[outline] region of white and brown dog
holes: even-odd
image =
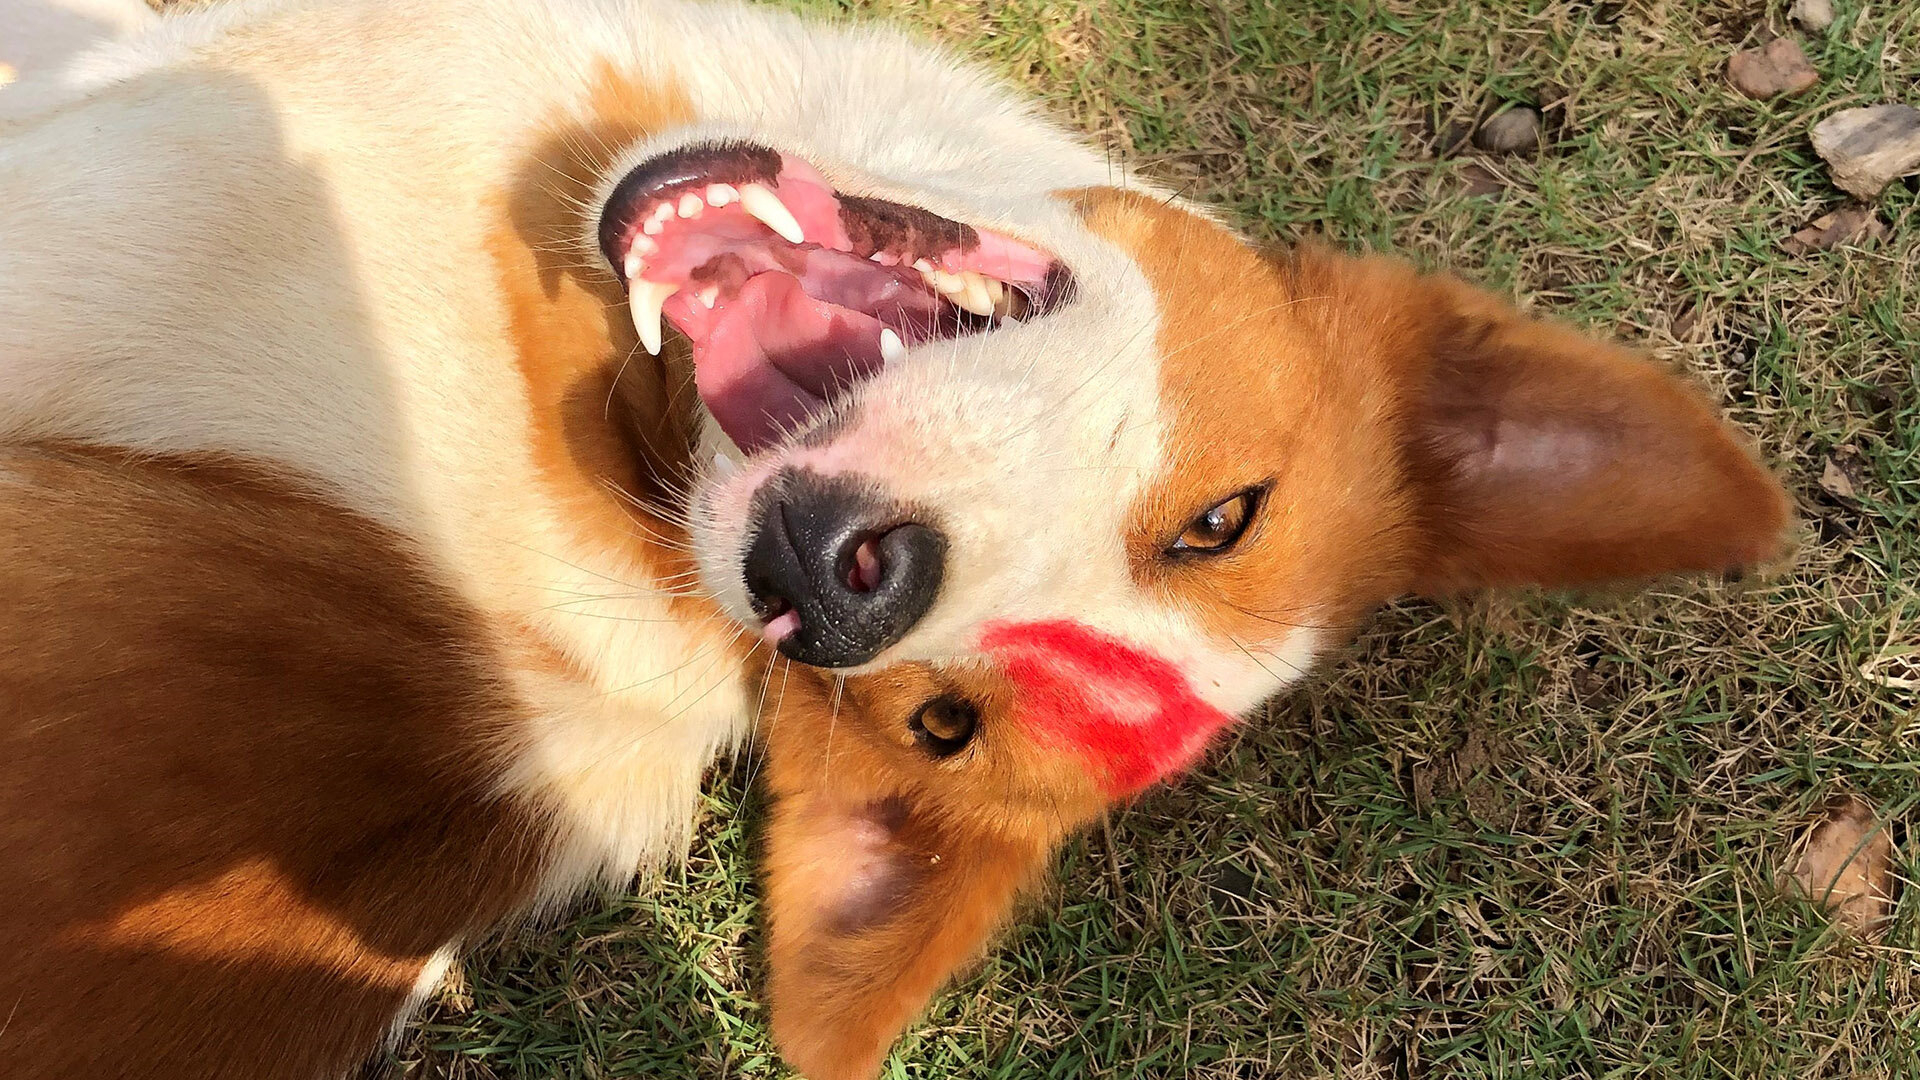
[[[373,1049],[467,943],[501,920],[662,863],[685,844],[703,771],[762,718],[777,802],[768,843],[774,1033],[792,1061],[815,1078],[872,1076],[899,1029],[987,937],[1065,834],[1196,757],[1212,735],[1303,673],[1376,605],[1398,594],[1725,569],[1771,558],[1787,521],[1782,491],[1691,389],[1626,352],[1523,317],[1456,281],[1313,249],[1267,258],[1205,215],[1128,178],[974,69],[893,33],[679,0],[246,0],[182,18],[0,92],[0,948],[0,1052],[15,1078],[337,1076]]]

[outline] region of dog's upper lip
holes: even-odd
[[[1047,310],[1065,299],[1070,276],[1055,258],[1020,241],[890,200],[843,195],[806,161],[749,142],[695,145],[649,159],[622,179],[608,199],[598,228],[602,250],[628,289],[630,313],[643,347],[659,352],[663,317],[692,342],[697,387],[709,410],[735,443],[750,451],[778,440],[840,394],[921,342],[978,331]]]

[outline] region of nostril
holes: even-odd
[[[864,537],[854,548],[843,576],[850,590],[856,593],[870,593],[880,585],[884,576],[884,569],[879,550],[880,535]]]

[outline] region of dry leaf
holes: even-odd
[[[1827,458],[1819,481],[1821,488],[1836,499],[1854,500],[1865,477],[1865,470],[1857,449],[1847,444],[1832,451]]]
[[[1792,874],[1792,885],[1800,894],[1823,907],[1831,917],[1854,932],[1870,932],[1888,915],[1892,897],[1892,842],[1884,825],[1875,820],[1872,807],[1860,798],[1848,796],[1830,803],[1821,821],[1817,823]]]
[[[1868,207],[1848,205],[1820,217],[1781,243],[1791,254],[1802,255],[1859,240],[1885,240],[1890,234],[1889,228]]]

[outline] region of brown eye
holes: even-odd
[[[1168,549],[1168,554],[1174,556],[1211,555],[1224,553],[1235,545],[1251,523],[1265,494],[1267,484],[1248,488],[1209,508],[1191,521]]]
[[[969,700],[953,695],[943,695],[925,702],[909,719],[909,729],[922,747],[939,759],[948,757],[964,749],[973,737],[979,718],[978,710]]]

